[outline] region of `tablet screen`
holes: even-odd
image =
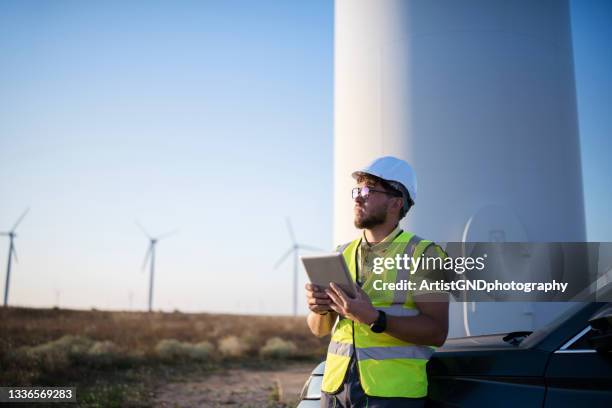
[[[311,283],[327,289],[332,281],[339,286],[351,297],[355,297],[355,284],[350,275],[346,263],[342,254],[336,253],[331,254],[311,256],[302,256],[301,259]]]

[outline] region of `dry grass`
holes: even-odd
[[[256,367],[267,364],[267,360],[289,359],[298,360],[319,360],[324,357],[327,341],[311,335],[303,317],[290,317],[165,313],[84,311],[48,309],[3,308],[0,312],[0,386],[53,385],[79,384],[86,390],[83,401],[91,401],[92,406],[112,404],[122,405],[130,398],[137,400],[147,398],[149,391],[146,387],[165,375],[177,376],[185,366],[193,370],[223,370],[226,365]],[[126,387],[132,381],[134,386]]]
[[[193,344],[205,341],[215,345],[228,336],[235,336],[248,345],[248,349],[253,356],[270,338],[279,337],[291,341],[299,348],[296,357],[324,356],[326,341],[318,339],[310,334],[303,317],[250,316],[236,315],[171,313],[118,312],[15,308],[0,308],[0,355],[4,352],[23,346],[34,346],[53,341],[67,335],[85,337],[95,341],[110,341],[118,347],[130,351],[141,351],[148,355],[153,355],[158,342],[165,339],[172,339]]]

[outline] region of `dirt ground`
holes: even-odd
[[[261,371],[253,369],[231,369],[196,380],[192,379],[184,382],[168,383],[157,390],[153,406],[160,407],[274,407],[293,407],[297,401],[302,387],[314,367],[312,363],[291,365],[282,369]]]

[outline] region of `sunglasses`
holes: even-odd
[[[389,192],[380,190],[376,190],[366,186],[362,187],[356,187],[352,189],[352,198],[355,199],[359,196],[360,196],[365,199],[367,199],[370,193],[380,193],[393,196],[394,197],[402,197],[401,193],[399,192]]]

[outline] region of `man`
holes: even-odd
[[[413,234],[400,229],[399,222],[414,204],[416,197],[416,178],[410,165],[404,161],[393,157],[381,157],[360,171],[352,173],[358,184],[353,190],[355,227],[363,230],[363,236],[339,248],[357,285],[357,297],[351,298],[339,287],[332,283],[330,288],[324,290],[311,284],[306,284],[306,295],[310,312],[307,319],[310,330],[319,337],[330,334],[335,326],[328,350],[322,388],[321,407],[422,407],[427,393],[426,363],[435,346],[443,345],[448,331],[448,297],[446,293],[411,290],[397,290],[381,289],[381,284],[407,280],[432,279],[432,274],[421,268],[412,272],[396,265],[381,272],[376,257],[393,258],[406,255],[413,257],[446,257],[440,247]]]

